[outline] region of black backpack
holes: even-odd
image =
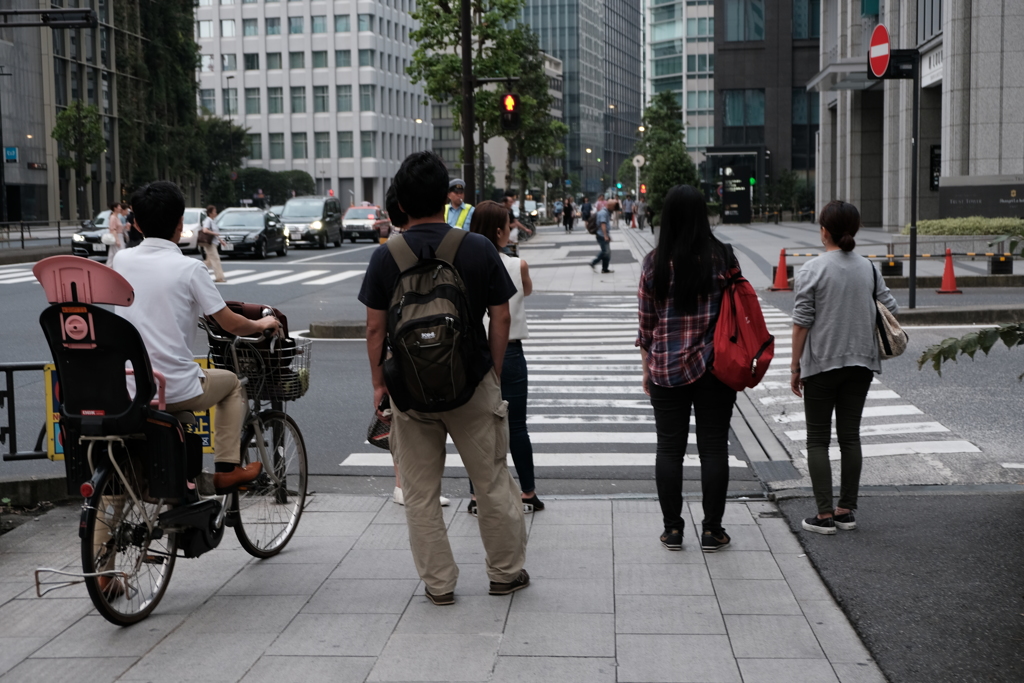
[[[383,360],[385,381],[393,403],[401,411],[415,410],[428,413],[448,411],[462,406],[472,397],[479,379],[475,329],[472,323],[468,294],[463,279],[453,265],[455,256],[467,231],[451,228],[441,242],[433,259],[418,259],[401,234],[386,243],[401,273],[396,283],[387,316],[387,338]]]

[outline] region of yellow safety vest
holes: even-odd
[[[460,211],[455,228],[463,229],[464,223],[469,212],[472,206],[464,202]],[[448,203],[445,207],[444,219],[446,223],[448,223],[449,213],[452,207]]]

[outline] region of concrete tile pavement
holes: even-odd
[[[137,681],[566,681],[607,682],[620,681],[855,682],[884,680],[863,644],[831,597],[771,502],[729,502],[725,522],[735,546],[708,556],[699,551],[699,502],[683,509],[687,525],[684,552],[670,552],[659,546],[660,516],[656,500],[550,498],[547,510],[528,517],[531,538],[527,564],[533,585],[511,596],[490,597],[471,517],[464,512],[466,501],[455,501],[447,518],[461,574],[454,607],[434,607],[425,598],[407,548],[402,547],[399,508],[379,496],[314,495],[301,523],[316,533],[297,536],[274,562],[251,559],[228,536],[220,548],[199,559],[179,561],[164,600],[149,619],[131,628],[116,628],[101,618],[73,587],[39,600],[32,589],[32,567],[53,563],[54,553],[33,538],[50,538],[67,549],[75,545],[74,514],[50,514],[0,537],[0,584],[17,588],[0,593],[0,683],[44,680]],[[74,566],[73,550],[63,558]]]

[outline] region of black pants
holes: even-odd
[[[737,393],[708,372],[691,384],[678,387],[664,387],[650,383],[651,403],[654,410],[657,438],[655,476],[665,528],[683,528],[682,505],[683,464],[688,441],[691,405],[695,413],[697,445],[700,459],[704,517],[702,524],[703,530],[720,534],[729,480],[728,449],[729,425]]]

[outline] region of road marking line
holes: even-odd
[[[604,408],[652,410],[650,400],[645,398],[636,400],[624,399],[575,399],[571,398],[561,399],[539,399],[529,398],[529,408]]]
[[[618,414],[612,415],[581,415],[559,414],[533,414],[528,416],[527,423],[539,425],[570,424],[590,425],[607,424],[654,424],[654,415],[622,415]],[[691,415],[691,426],[695,420]]]
[[[1024,463],[1002,463],[1002,468],[1013,469],[1024,469]]]
[[[909,442],[886,444],[866,444],[861,446],[863,457],[876,457],[902,455],[929,454],[977,453],[982,452],[978,447],[968,441],[927,441],[925,442]],[[842,457],[838,446],[829,447],[829,460],[838,460]],[[801,454],[806,457],[807,449],[802,449]]]
[[[260,282],[259,285],[275,285],[286,284],[298,281],[330,272],[329,270],[311,270],[304,273],[298,273],[270,281]]]
[[[535,453],[533,457],[535,467],[600,467],[633,466],[653,467],[655,463],[655,455],[642,453]],[[378,453],[352,453],[338,465],[344,467],[383,467],[390,468],[394,465],[389,452]],[[461,457],[456,453],[446,454],[445,468],[464,467]],[[734,455],[729,455],[729,468],[746,469],[748,464]],[[684,466],[699,466],[700,462],[697,455],[686,454],[684,458]],[[508,466],[514,467],[510,454],[507,458]]]
[[[623,384],[639,384],[642,374],[638,366],[632,375],[611,375],[589,376],[535,374],[530,374],[529,379],[529,383],[543,383],[584,382],[618,383]]]
[[[881,406],[865,407],[862,412],[862,418],[895,416],[902,415],[919,415],[924,413],[920,409],[915,406],[907,404],[908,405]],[[776,423],[786,424],[790,423],[805,422],[806,417],[804,412],[796,412],[792,413],[779,415],[773,415],[772,418]]]
[[[305,285],[318,285],[331,284],[362,275],[367,271],[363,270],[358,270],[356,271],[347,271],[318,279],[309,281],[302,283]]]
[[[33,275],[28,275],[15,278],[0,280],[0,284],[15,284],[19,283],[34,282],[38,279]]]
[[[526,355],[528,361],[568,362],[587,361],[585,362],[598,361],[608,361],[639,360],[639,353],[604,354],[582,355],[539,355],[531,353]]]
[[[289,262],[289,264],[302,263],[318,260],[324,258],[353,253],[362,250],[375,248],[380,245],[367,245],[362,247],[350,248],[319,255],[317,256],[304,258]]]
[[[233,285],[246,283],[273,277],[280,275],[285,275],[293,272],[289,270],[271,270],[260,273],[257,273],[240,277],[231,278],[225,283],[219,283],[217,284]],[[228,274],[224,273],[227,279]]]
[[[758,399],[764,405],[772,405],[794,403],[803,403],[804,398],[795,396],[771,396]],[[892,390],[869,390],[866,400],[879,400],[900,399],[902,397]]]
[[[568,366],[560,364],[545,364],[541,363],[528,365],[530,372],[557,371],[557,372],[570,371],[575,371],[591,373],[606,372],[627,372],[634,373],[641,368],[639,354],[636,354],[636,364],[615,364],[601,365],[579,366]]]
[[[938,422],[922,422],[918,423],[901,423],[870,425],[861,425],[859,433],[861,437],[901,435],[908,434],[936,433],[949,432],[950,430]],[[807,441],[807,430],[792,430],[784,432],[786,436],[793,441]],[[831,435],[836,438],[836,432],[834,427]]]
[[[632,386],[530,386],[529,391],[530,395],[537,394],[595,394],[608,395],[631,394],[644,394],[643,390],[638,381]]]

